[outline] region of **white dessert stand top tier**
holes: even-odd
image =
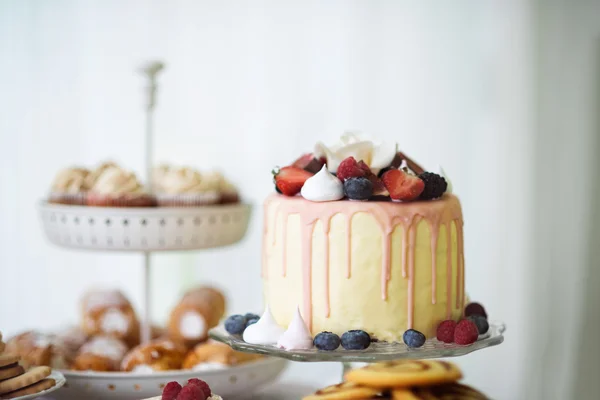
[[[245,235],[249,222],[251,206],[247,204],[220,205],[184,208],[153,207],[149,208],[124,208],[60,205],[40,202],[38,206],[45,234],[52,243],[64,247],[109,251],[146,251],[195,250],[225,246],[238,242]]]

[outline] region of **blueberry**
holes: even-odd
[[[365,349],[369,347],[371,342],[371,338],[367,332],[360,330],[351,330],[344,333],[341,338],[341,344],[344,349],[349,350],[361,350]]]
[[[357,177],[355,178],[349,178],[345,180],[344,185],[344,193],[349,199],[354,200],[368,200],[372,196],[373,192],[373,183],[369,179],[362,177]]]
[[[232,315],[226,319],[225,324],[225,328],[228,333],[233,334],[241,334],[244,332],[246,325],[246,320],[244,316],[240,315]]]
[[[466,318],[474,322],[477,327],[479,335],[484,334],[488,332],[489,328],[489,324],[487,320],[484,316],[480,315],[472,315]]]
[[[248,321],[252,319],[257,319],[261,318],[257,315],[252,313],[246,313],[244,316],[244,318]]]
[[[245,325],[245,329],[246,328],[251,325],[256,323],[257,321],[258,323],[259,318],[250,318],[252,319],[247,319],[247,321]]]
[[[425,344],[426,338],[424,334],[418,331],[413,329],[408,329],[410,330],[405,331],[403,335],[403,340],[406,345],[411,348],[417,348],[421,347]]]
[[[313,342],[316,348],[320,350],[332,351],[336,349],[340,346],[340,340],[339,336],[333,333],[325,331],[320,333],[316,335]]]

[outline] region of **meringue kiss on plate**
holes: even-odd
[[[267,305],[265,311],[260,319],[255,323],[246,328],[243,333],[243,340],[248,343],[253,344],[264,344],[262,345],[276,344],[285,331],[282,327],[277,324],[271,313],[269,306]]]
[[[277,343],[278,347],[288,350],[307,350],[313,348],[313,339],[300,313],[299,307],[297,307],[296,312],[288,328],[279,339]]]

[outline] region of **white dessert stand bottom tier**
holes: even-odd
[[[66,380],[62,373],[56,371],[52,371],[51,375],[47,378],[55,380],[55,385],[48,389],[34,394],[26,395],[14,398],[13,400],[22,400],[40,398],[43,396],[47,396],[51,394],[54,395],[52,392],[56,391],[65,385]],[[49,397],[43,397],[46,399]]]
[[[138,374],[122,372],[96,372],[62,371],[68,382],[62,389],[51,395],[52,400],[102,400],[107,399],[130,400],[138,400],[160,395],[164,386],[169,382],[176,381],[183,385],[191,378],[198,378],[206,381],[210,386],[212,391],[226,399],[226,397],[252,393],[259,387],[275,380],[285,369],[287,361],[275,358],[264,359],[220,370],[195,371],[189,370],[157,372],[150,374]]]

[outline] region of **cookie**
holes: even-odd
[[[0,399],[11,399],[33,394],[41,392],[48,389],[52,388],[56,383],[54,379],[44,379],[40,381],[33,384],[6,394],[0,395]]]
[[[349,382],[345,382],[340,384],[329,386],[318,391],[311,395],[304,397],[303,400],[363,400],[376,398],[380,393],[380,391],[376,389],[365,387]]]
[[[365,367],[348,372],[345,377],[347,381],[363,385],[368,387],[381,388],[393,388],[435,385],[447,383],[452,383],[458,381],[462,376],[460,369],[454,364],[446,361],[430,360],[398,360],[383,363],[371,364]]]
[[[51,368],[44,366],[38,366],[30,369],[22,375],[9,379],[0,382],[0,395],[18,390],[34,384],[41,381],[45,378],[49,376],[51,372]]]
[[[18,362],[20,358],[17,356],[9,354],[0,354],[0,368],[14,364]]]
[[[0,370],[0,381],[12,378],[21,375],[25,372],[23,367],[15,363],[5,367],[1,367]]]
[[[432,400],[443,400],[447,399],[458,400],[489,400],[489,398],[482,393],[468,386],[457,383],[448,384],[426,387],[420,387],[397,389],[392,390],[392,400],[419,400],[423,399]]]

